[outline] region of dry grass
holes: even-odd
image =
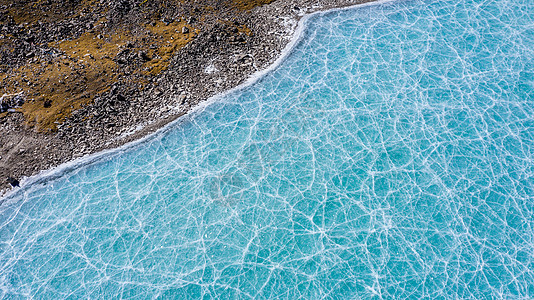
[[[29,100],[18,110],[24,114],[27,126],[32,127],[41,132],[51,132],[57,130],[57,125],[61,123],[76,110],[92,102],[97,95],[107,91],[116,82],[119,75],[123,73],[114,59],[121,50],[126,48],[126,43],[132,43],[136,46],[129,51],[137,52],[143,50],[151,60],[144,62],[141,69],[136,73],[147,76],[157,75],[168,68],[170,59],[175,55],[177,51],[190,42],[199,31],[182,21],[166,25],[161,22],[147,26],[144,34],[133,35],[129,30],[120,30],[110,35],[106,35],[102,38],[98,38],[96,33],[87,32],[75,39],[50,43],[49,46],[62,51],[66,55],[49,61],[40,60],[29,63],[7,73],[0,73],[0,94],[7,94],[23,92]],[[189,33],[182,33],[182,27],[188,27]],[[138,79],[142,82],[147,80]]]
[[[99,51],[92,51],[95,59],[86,58],[78,60],[70,56],[66,58],[58,58],[51,61],[39,61],[26,64],[20,67],[11,74],[0,74],[0,78],[3,87],[0,92],[5,93],[23,92],[29,100],[18,110],[23,113],[28,126],[33,127],[42,132],[54,131],[60,123],[74,111],[91,102],[97,94],[104,92],[116,81],[117,67],[115,63],[103,53],[104,49]]]
[[[62,56],[48,59],[35,59],[16,69],[0,72],[0,95],[23,92],[28,100],[18,111],[24,114],[26,125],[41,132],[55,132],[58,126],[76,110],[88,105],[100,94],[109,90],[120,76],[128,76],[115,59],[121,50],[126,48],[126,44],[130,43],[129,52],[145,52],[145,61],[135,62],[136,69],[132,72],[134,82],[138,82],[141,90],[152,76],[156,76],[168,68],[172,57],[198,34],[199,30],[180,20],[168,24],[158,21],[139,27],[135,35],[130,31],[132,24],[127,24],[98,39],[99,25],[95,23],[95,29],[71,40],[55,41],[48,46],[64,52]],[[8,12],[18,24],[30,24],[40,21],[52,23],[89,13],[99,8],[99,0],[84,0],[71,2],[55,0],[46,1],[35,0],[19,2]],[[273,2],[275,0],[226,0],[239,10],[249,10],[255,7]],[[245,25],[236,25],[230,22],[226,25],[235,27],[239,34],[252,35],[252,31]],[[214,13],[217,9],[210,7],[204,7],[205,11]],[[0,0],[0,4],[8,4],[10,0]],[[186,34],[182,31],[184,27],[188,28]],[[100,24],[106,21],[101,19]],[[1,119],[6,113],[0,115]]]
[[[276,0],[232,0],[234,6],[242,10],[250,10],[254,8],[255,7],[271,3],[275,1]]]
[[[199,30],[194,28],[186,23],[185,21],[173,22],[167,25],[159,20],[155,25],[149,25],[145,27],[149,32],[151,44],[156,46],[156,49],[150,49],[148,43],[145,48],[148,56],[153,59],[143,64],[143,75],[157,75],[168,68],[170,59],[175,55],[178,50],[182,48],[188,43],[193,40],[195,36],[199,33]],[[181,33],[184,27],[188,28],[188,33]]]
[[[15,7],[10,9],[8,12],[13,18],[15,22],[19,24],[28,23],[30,24],[38,21],[51,22],[61,21],[79,14],[83,9],[90,10],[98,4],[97,0],[83,0],[78,3],[75,1],[41,1],[43,0],[25,1],[0,0],[0,5],[6,5],[10,3],[15,4]],[[71,12],[76,12],[76,14],[72,16]]]

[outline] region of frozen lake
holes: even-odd
[[[0,208],[0,297],[5,298],[171,298],[260,299],[441,298],[445,299],[534,298],[534,1],[477,0],[407,1],[399,0],[315,15],[307,21],[300,40],[281,65],[250,86],[231,92],[198,112],[183,118],[169,130],[126,150],[106,154],[103,158],[24,189],[8,197]]]

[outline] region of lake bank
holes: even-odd
[[[290,40],[299,19],[307,13],[356,4],[362,1],[328,1],[277,1],[261,6],[254,6],[271,1],[244,1],[230,5],[209,6],[192,3],[161,9],[153,15],[147,7],[109,2],[108,7],[88,9],[86,4],[73,8],[70,15],[58,16],[48,12],[49,22],[39,16],[16,15],[12,4],[0,3],[3,9],[2,30],[3,47],[15,47],[12,52],[5,50],[2,57],[3,94],[16,93],[24,97],[22,106],[5,97],[6,109],[0,116],[0,190],[10,189],[6,177],[13,177],[19,180],[69,161],[107,149],[115,148],[143,137],[161,128],[212,96],[239,85],[253,74],[272,64]],[[38,81],[32,81],[32,73]],[[51,29],[59,27],[58,33]]]

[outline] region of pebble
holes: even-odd
[[[8,183],[13,187],[19,187],[20,183],[18,180],[12,177],[8,177],[7,180]]]

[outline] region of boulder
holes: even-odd
[[[8,183],[13,187],[19,187],[19,183],[20,184],[18,180],[12,177],[8,177],[7,180]]]

